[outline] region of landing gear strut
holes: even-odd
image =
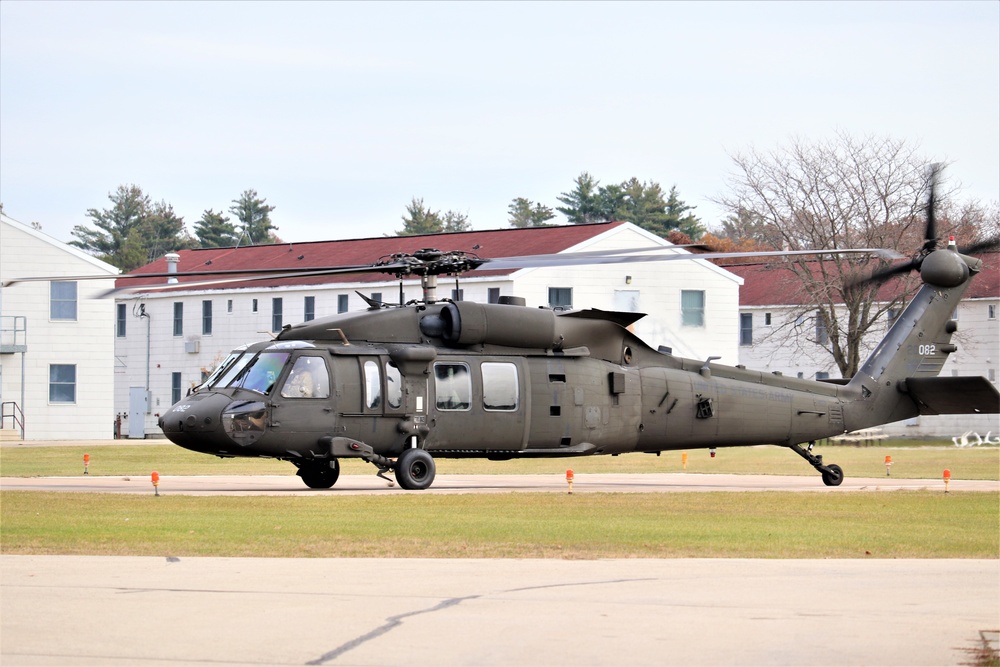
[[[823,482],[826,486],[836,486],[840,485],[844,478],[843,470],[837,464],[824,465],[822,455],[815,455],[811,453],[816,441],[810,441],[806,449],[797,444],[788,445],[790,448],[806,460],[817,470],[821,473]]]

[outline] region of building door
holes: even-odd
[[[147,395],[145,387],[129,387],[128,437],[131,439],[145,439],[145,415],[147,411]]]

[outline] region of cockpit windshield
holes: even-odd
[[[195,389],[195,391],[214,386],[222,375],[227,372],[232,365],[243,355],[243,350],[239,349],[230,353],[226,359],[216,367],[210,375],[199,385]]]
[[[218,386],[236,387],[251,390],[265,395],[270,393],[283,367],[287,362],[290,356],[289,352],[274,352],[264,351],[249,359],[245,358],[251,355],[246,355],[237,362],[219,381]]]

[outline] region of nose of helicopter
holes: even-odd
[[[234,444],[223,427],[222,413],[232,400],[230,397],[212,392],[199,392],[185,398],[174,405],[159,419],[158,423],[165,436],[177,445],[203,453],[223,453]]]

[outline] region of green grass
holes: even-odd
[[[147,475],[154,470],[163,475],[216,475],[295,474],[291,463],[267,459],[224,459],[197,453],[172,445],[143,445],[36,447],[5,447],[0,450],[0,476],[70,476],[83,474],[83,453],[91,454],[90,475]],[[884,462],[886,454],[892,456],[891,476],[901,478],[922,478],[939,479],[946,468],[951,470],[953,479],[1000,480],[1000,447],[958,448],[935,442],[935,446],[920,446],[912,441],[897,441],[872,447],[838,446],[817,446],[815,451],[824,455],[825,462],[840,464],[848,477],[883,477],[886,473]],[[658,456],[645,454],[554,459],[529,459],[495,462],[479,459],[457,460],[441,459],[437,461],[439,474],[563,474],[568,467],[579,473],[638,473],[682,471],[682,451],[673,451]],[[805,475],[817,474],[806,462],[785,447],[762,446],[758,447],[719,448],[716,458],[711,458],[707,450],[688,450],[687,472]],[[344,460],[342,474],[374,474],[374,467],[359,461]]]
[[[356,496],[214,497],[8,492],[0,492],[0,551],[5,554],[75,554],[163,556],[616,558],[629,557],[862,558],[1000,558],[1000,493],[872,492],[801,494],[782,492],[669,494],[505,494]]]

